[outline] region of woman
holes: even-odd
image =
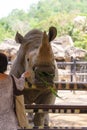
[[[6,74],[5,71],[6,73],[8,63],[6,55],[2,53],[0,53],[0,130],[18,130],[16,129],[20,128],[18,122],[14,109],[14,103],[13,96],[14,98],[13,87],[13,81],[11,76]],[[21,91],[24,89],[25,80],[26,79],[24,78],[29,76],[29,74],[30,73],[26,72],[22,75],[22,77],[18,79],[14,76],[13,76],[17,89]]]

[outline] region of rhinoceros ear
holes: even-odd
[[[54,27],[50,27],[49,30],[49,35],[48,33],[49,38],[49,42],[53,40],[55,38],[57,34],[57,29]]]
[[[21,34],[17,32],[15,37],[15,41],[18,43],[23,43],[24,42],[24,38]]]

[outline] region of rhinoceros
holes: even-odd
[[[26,79],[27,84],[27,88],[24,89],[24,94],[25,104],[33,104],[31,103],[40,104],[54,104],[55,102],[56,97],[54,93],[52,92],[50,88],[52,88],[56,91],[57,91],[54,83],[54,80],[58,80],[58,75],[57,70],[58,72],[57,65],[57,64],[54,58],[54,55],[51,46],[50,42],[56,37],[57,33],[57,29],[54,27],[50,27],[47,35],[46,31],[43,32],[37,29],[34,29],[30,31],[24,36],[17,32],[15,38],[16,42],[21,44],[17,54],[17,56],[13,64],[11,69],[10,74],[14,74],[18,79],[22,74],[23,72],[28,71],[29,71],[30,75],[30,77]],[[45,119],[48,115],[47,111],[43,113],[35,113],[34,118],[34,125],[37,126],[41,126],[45,124]]]

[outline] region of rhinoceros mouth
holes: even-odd
[[[46,65],[44,66],[35,66],[34,69],[35,77],[34,84],[37,86],[42,86],[46,87],[49,86],[53,86],[54,82],[53,81],[55,74],[55,66],[52,66]]]

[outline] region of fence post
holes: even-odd
[[[71,55],[71,63],[72,61],[71,68],[71,83],[73,80],[73,75],[75,74],[76,70],[76,59],[74,59]]]

